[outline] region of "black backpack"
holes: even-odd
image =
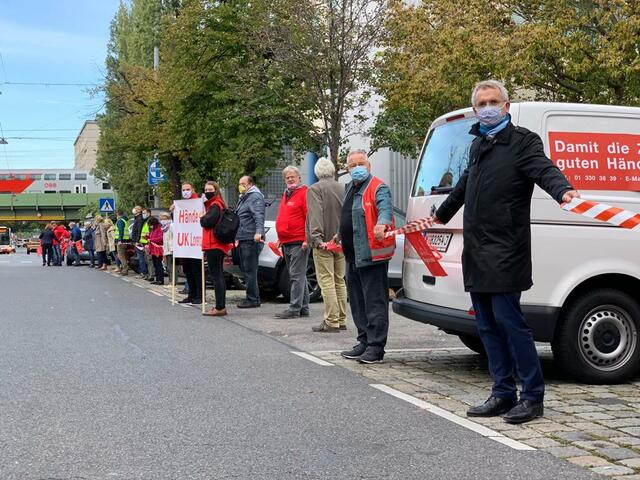
[[[227,243],[231,243],[235,242],[236,234],[239,228],[240,220],[234,209],[224,208],[221,212],[218,222],[214,229],[214,235],[220,242]]]

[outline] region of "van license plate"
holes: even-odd
[[[426,238],[433,247],[438,251],[443,253],[447,251],[450,242],[452,237],[452,233],[427,233]]]

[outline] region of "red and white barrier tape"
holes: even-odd
[[[620,208],[597,202],[575,198],[570,202],[561,205],[564,210],[598,220],[603,221],[622,228],[633,230],[640,231],[640,215]]]
[[[416,232],[420,232],[425,230],[430,227],[429,220],[428,218],[423,218],[415,220],[409,222],[402,227],[398,229],[385,232],[385,238],[395,235],[400,234],[406,234]]]

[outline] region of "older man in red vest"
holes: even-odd
[[[348,295],[353,319],[358,331],[358,344],[349,351],[342,352],[343,357],[357,360],[363,364],[382,363],[386,343],[389,323],[388,286],[388,264],[395,251],[395,236],[385,237],[385,232],[394,228],[391,191],[388,186],[370,173],[371,166],[365,151],[357,150],[348,154],[347,163],[352,182],[347,185],[342,211],[340,226],[340,235],[347,266],[346,270]]]

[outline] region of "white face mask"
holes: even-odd
[[[182,190],[182,195],[183,199],[190,199],[192,195],[192,191],[190,190]]]

